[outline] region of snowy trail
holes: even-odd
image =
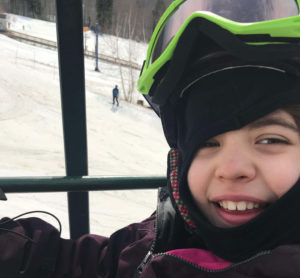
[[[41,48],[16,41],[0,34],[0,63],[1,67],[0,78],[0,157],[0,173],[1,177],[24,176],[65,176],[59,81],[59,75],[57,67],[57,53],[53,50]],[[85,62],[86,74],[86,92],[89,168],[89,175],[108,175],[112,176],[123,175],[129,176],[136,175],[165,175],[166,165],[166,159],[168,148],[157,116],[150,110],[121,101],[119,109],[113,108],[111,102],[111,90],[114,85],[119,84],[118,69],[115,65],[100,63],[101,73],[93,72],[94,62],[87,58]],[[148,216],[155,210],[156,202],[156,191],[152,190],[132,191],[118,191],[90,192],[91,232],[104,235],[108,235],[127,224],[141,220]],[[57,215],[63,224],[63,237],[69,237],[66,193],[30,193],[26,194],[8,194],[8,202],[0,202],[1,210],[0,216],[14,216],[30,210],[45,210]],[[50,218],[39,215],[35,215],[43,218],[57,226]],[[47,24],[43,24],[41,28],[47,28]],[[27,29],[31,25],[28,20]]]

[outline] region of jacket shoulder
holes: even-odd
[[[139,255],[143,256],[152,239],[154,223],[153,217],[150,218],[140,223],[132,224],[112,234],[110,238],[97,235],[88,234],[83,236],[76,240],[61,238],[58,230],[48,223],[38,218],[29,218],[12,221],[7,218],[1,220],[1,224],[0,239],[0,277],[20,277],[21,273],[30,277],[44,277],[49,274],[52,278],[106,277],[110,275],[115,278],[114,274],[121,269],[128,272],[132,272],[129,266],[134,266],[140,262]]]

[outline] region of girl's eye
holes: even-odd
[[[202,148],[208,148],[217,147],[221,145],[217,142],[208,142],[210,141],[203,143]]]
[[[260,140],[256,143],[259,144],[284,144],[288,145],[289,143],[289,142],[283,139],[275,138],[267,138]]]

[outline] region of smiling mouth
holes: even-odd
[[[266,203],[261,203],[249,201],[235,201],[227,200],[223,200],[221,201],[213,203],[219,208],[221,208],[227,211],[233,211],[231,212],[237,211],[241,212],[258,210],[266,208],[269,205]]]
[[[226,228],[228,224],[230,228],[233,227],[241,225],[246,223],[253,219],[265,210],[265,208],[269,205],[268,203],[242,200],[238,201],[226,200],[222,200],[213,203],[216,208],[216,211],[220,218],[226,223]]]

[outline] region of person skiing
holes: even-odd
[[[116,84],[113,90],[112,89],[113,99],[113,105],[115,104],[115,100],[118,107],[119,105],[118,97],[119,95],[119,90],[117,85]]]
[[[76,240],[61,239],[59,231],[49,224],[37,218],[13,220],[4,218],[0,223],[0,276],[13,278],[23,276],[60,278],[64,277],[169,278],[195,277],[200,278],[284,277],[293,278],[300,276],[300,80],[299,10],[300,1],[288,0],[282,1],[240,0],[238,6],[236,1],[202,0],[175,0],[168,8],[159,22],[150,41],[147,57],[138,82],[138,87],[161,118],[165,136],[171,149],[168,155],[167,185],[159,190],[157,210],[146,220],[128,226],[116,232],[108,238],[96,235],[85,235]]]

